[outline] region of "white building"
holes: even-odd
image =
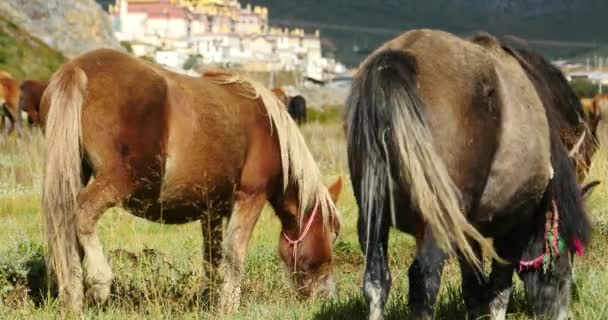
[[[179,68],[190,54],[202,57],[203,62],[221,65],[240,65],[271,70],[300,70],[307,76],[318,79],[323,79],[323,73],[332,68],[333,62],[322,58],[320,35],[318,31],[313,34],[306,34],[303,29],[269,28],[268,23],[268,9],[261,7],[242,6],[237,0],[203,0],[186,2],[185,0],[116,0],[115,5],[110,7],[114,27],[118,40],[131,42],[134,54],[153,56],[157,62]]]
[[[155,55],[155,60],[157,63],[165,65],[174,68],[182,68],[184,64],[188,59],[189,55],[185,53],[177,51],[157,51]]]

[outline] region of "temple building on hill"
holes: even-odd
[[[259,71],[284,70],[300,70],[307,76],[318,79],[323,79],[324,70],[334,62],[322,58],[320,35],[318,31],[309,35],[299,28],[291,29],[269,27],[269,9],[261,6],[242,5],[238,0],[116,0],[109,10],[118,40],[130,42],[135,55],[146,55],[156,57],[158,62],[168,64],[172,67],[181,67],[188,56],[200,56],[204,63],[213,64],[238,66]]]

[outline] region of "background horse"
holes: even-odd
[[[0,107],[3,115],[0,118],[0,127],[4,129],[5,121],[6,120],[10,121],[10,126],[8,130],[9,134],[16,130],[19,131],[20,120],[20,115],[18,107],[18,103],[20,92],[18,82],[8,72],[0,71]]]
[[[598,141],[602,144],[608,144],[608,95],[604,94],[598,94],[593,98],[591,108],[591,113],[598,115],[597,119],[598,123],[597,133]]]
[[[289,99],[288,110],[289,113],[295,121],[299,124],[305,123],[307,119],[306,112],[306,101],[304,97],[300,95],[293,96]]]
[[[286,108],[289,104],[289,99],[288,97],[282,88],[278,87],[276,87],[271,90],[272,92],[284,105]]]
[[[19,109],[27,114],[28,122],[30,126],[39,126],[39,115],[41,98],[45,90],[48,85],[47,81],[27,80],[21,83],[20,90],[21,92],[19,100]]]
[[[277,98],[282,102],[290,115],[298,125],[306,122],[306,101],[304,97],[300,95],[298,95],[291,97],[286,94],[281,88],[277,87],[272,89],[272,91]]]
[[[414,318],[431,319],[444,263],[448,253],[456,253],[460,259],[463,296],[471,318],[488,313],[495,319],[504,319],[512,285],[512,276],[521,261],[539,256],[542,268],[535,264],[520,270],[534,314],[563,319],[567,315],[570,293],[572,253],[588,243],[591,229],[581,202],[581,192],[576,182],[576,172],[557,128],[568,123],[555,120],[560,113],[574,114],[578,124],[580,104],[571,106],[572,101],[557,101],[564,96],[554,94],[553,80],[558,79],[567,85],[563,76],[556,74],[546,75],[547,69],[536,69],[533,62],[526,68],[522,67],[525,56],[516,54],[488,35],[468,41],[440,31],[414,30],[389,41],[364,61],[355,79],[347,104],[347,127],[348,157],[353,186],[359,209],[358,234],[366,259],[363,289],[372,319],[380,319],[389,293],[391,280],[387,257],[389,225],[415,236],[417,247],[416,257],[409,270],[409,300]],[[495,258],[489,280],[480,275],[483,250]],[[547,231],[556,239],[555,246],[544,250]],[[494,237],[493,247],[488,247],[483,237]],[[592,138],[589,133],[583,141],[586,145]],[[552,90],[536,90],[541,86],[547,86]],[[535,84],[534,76],[544,80]]]
[[[83,55],[62,66],[53,76],[43,96],[40,115],[45,131],[47,153],[42,208],[45,220],[48,249],[48,263],[57,281],[61,300],[77,311],[81,310],[83,298],[83,279],[88,297],[101,304],[108,298],[112,274],[94,229],[106,208],[119,205],[140,217],[163,223],[176,224],[200,220],[205,244],[203,250],[204,260],[218,268],[223,281],[220,298],[221,311],[230,311],[238,307],[248,242],[265,202],[269,201],[282,224],[279,253],[293,277],[299,292],[309,294],[314,291],[331,292],[335,290],[332,273],[332,241],[338,233],[339,223],[334,202],[341,189],[341,179],[329,189],[322,184],[319,171],[297,127],[270,91],[257,84],[226,73],[216,72],[195,78],[176,74],[113,50],[97,50]],[[222,218],[230,218],[225,230],[222,234]]]

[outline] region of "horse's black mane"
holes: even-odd
[[[500,39],[500,46],[518,61],[534,85],[545,108],[550,127],[551,151],[551,161],[554,171],[554,176],[548,188],[547,201],[547,208],[551,207],[551,199],[555,199],[560,215],[560,232],[572,251],[574,250],[573,241],[577,239],[586,245],[590,241],[591,233],[591,225],[587,216],[582,200],[580,187],[577,183],[576,176],[576,170],[560,137],[560,130],[565,127],[574,128],[584,126],[586,117],[580,101],[559,69],[553,65],[542,56],[527,47],[508,39]]]

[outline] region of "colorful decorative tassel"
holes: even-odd
[[[565,243],[559,233],[559,215],[555,201],[552,201],[553,210],[546,215],[545,232],[544,236],[545,244],[544,252],[537,257],[531,260],[521,260],[519,263],[519,270],[521,271],[525,269],[538,269],[542,266],[545,273],[549,270],[554,270],[558,258],[565,248]],[[583,256],[583,245],[579,239],[574,239],[573,243],[575,247],[578,256]]]

